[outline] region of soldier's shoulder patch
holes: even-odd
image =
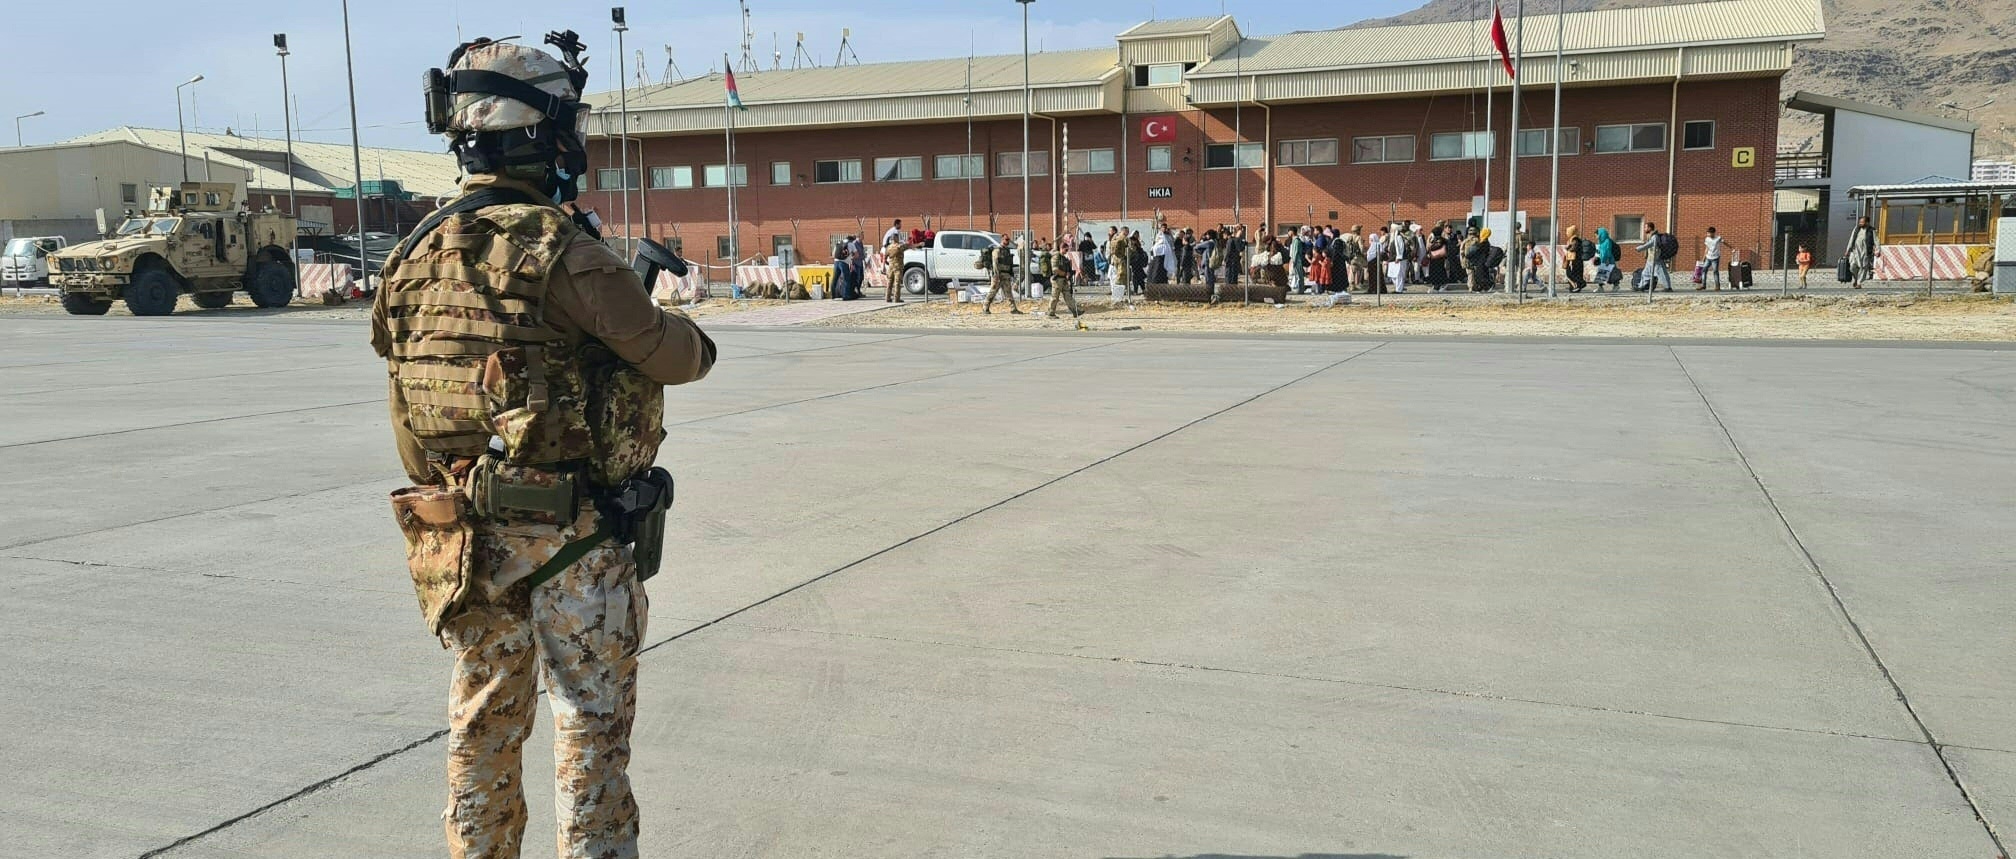
[[[570,273],[578,274],[591,271],[615,269],[630,270],[630,266],[613,247],[584,233],[577,233],[562,253],[562,261]]]

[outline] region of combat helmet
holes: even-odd
[[[562,60],[541,50],[504,40],[481,38],[459,45],[449,56],[448,71],[430,68],[424,81],[429,132],[444,134],[465,173],[505,173],[543,185],[560,203],[576,198],[578,178],[588,169],[584,127],[591,108],[579,101],[588,76],[581,53],[584,48],[573,30],[546,34],[545,43],[561,50]]]

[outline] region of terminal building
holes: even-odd
[[[1549,156],[1560,147],[1560,221],[1633,241],[1649,221],[1679,232],[1688,259],[1713,225],[1740,250],[1765,253],[1774,238],[1773,191],[1782,80],[1799,45],[1825,35],[1820,0],[1729,0],[1566,14],[1560,137],[1551,143],[1557,21],[1551,14],[1506,24],[1524,48],[1518,140],[1511,140],[1511,81],[1489,43],[1489,20],[1247,36],[1232,17],[1148,21],[1123,32],[1111,48],[1034,53],[1028,68],[1033,109],[1028,160],[1035,231],[1047,237],[1084,225],[1165,218],[1173,226],[1351,224],[1464,219],[1488,184],[1491,211],[1505,211],[1512,161],[1519,171],[1519,203],[1536,238],[1548,235]],[[628,91],[628,175],[623,172],[618,92],[594,95],[592,174],[582,198],[622,235],[626,195],[635,234],[676,243],[690,259],[720,263],[729,255],[727,183],[736,183],[736,246],[744,260],[801,248],[803,260],[825,260],[834,240],[854,233],[872,242],[896,218],[908,228],[1018,230],[1023,226],[1023,60],[1020,54],[816,68],[737,71],[741,109],[730,114],[720,73]],[[733,120],[734,161],[727,160],[725,126]]]

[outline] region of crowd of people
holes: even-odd
[[[1399,293],[1410,290],[1489,292],[1506,288],[1509,278],[1522,276],[1527,286],[1545,283],[1549,256],[1519,224],[1523,260],[1509,260],[1505,242],[1489,228],[1451,220],[1428,225],[1404,220],[1375,227],[1302,226],[1275,231],[1232,224],[1198,231],[1161,222],[1151,232],[1110,225],[1102,238],[1090,232],[1039,240],[1030,249],[1031,271],[1017,277],[1012,266],[1021,249],[1012,239],[1001,256],[1014,292],[1028,294],[1023,284],[1084,286],[1101,283],[1111,286],[1116,300],[1144,294],[1150,284],[1204,284],[1215,302],[1243,283],[1271,285],[1293,294],[1331,295],[1333,303],[1348,302],[1350,294]],[[1643,266],[1627,274],[1623,257],[1625,249],[1604,227],[1587,239],[1576,226],[1567,226],[1560,237],[1561,268],[1568,292],[1672,290],[1673,264],[1679,253],[1678,239],[1646,221],[1641,242],[1629,247],[1645,256]],[[1731,288],[1743,288],[1748,280],[1737,276],[1726,239],[1710,226],[1695,271],[1696,289],[1723,289],[1725,270]],[[907,251],[931,245],[932,231],[912,229],[906,233],[899,219],[883,235],[880,249],[892,273],[884,300],[902,302],[899,277]],[[851,235],[836,250],[834,298],[859,298],[868,250]],[[989,281],[1002,281],[1002,272],[990,264]]]

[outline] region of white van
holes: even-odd
[[[48,255],[68,245],[67,240],[59,236],[19,237],[10,240],[0,252],[0,288],[50,287]]]

